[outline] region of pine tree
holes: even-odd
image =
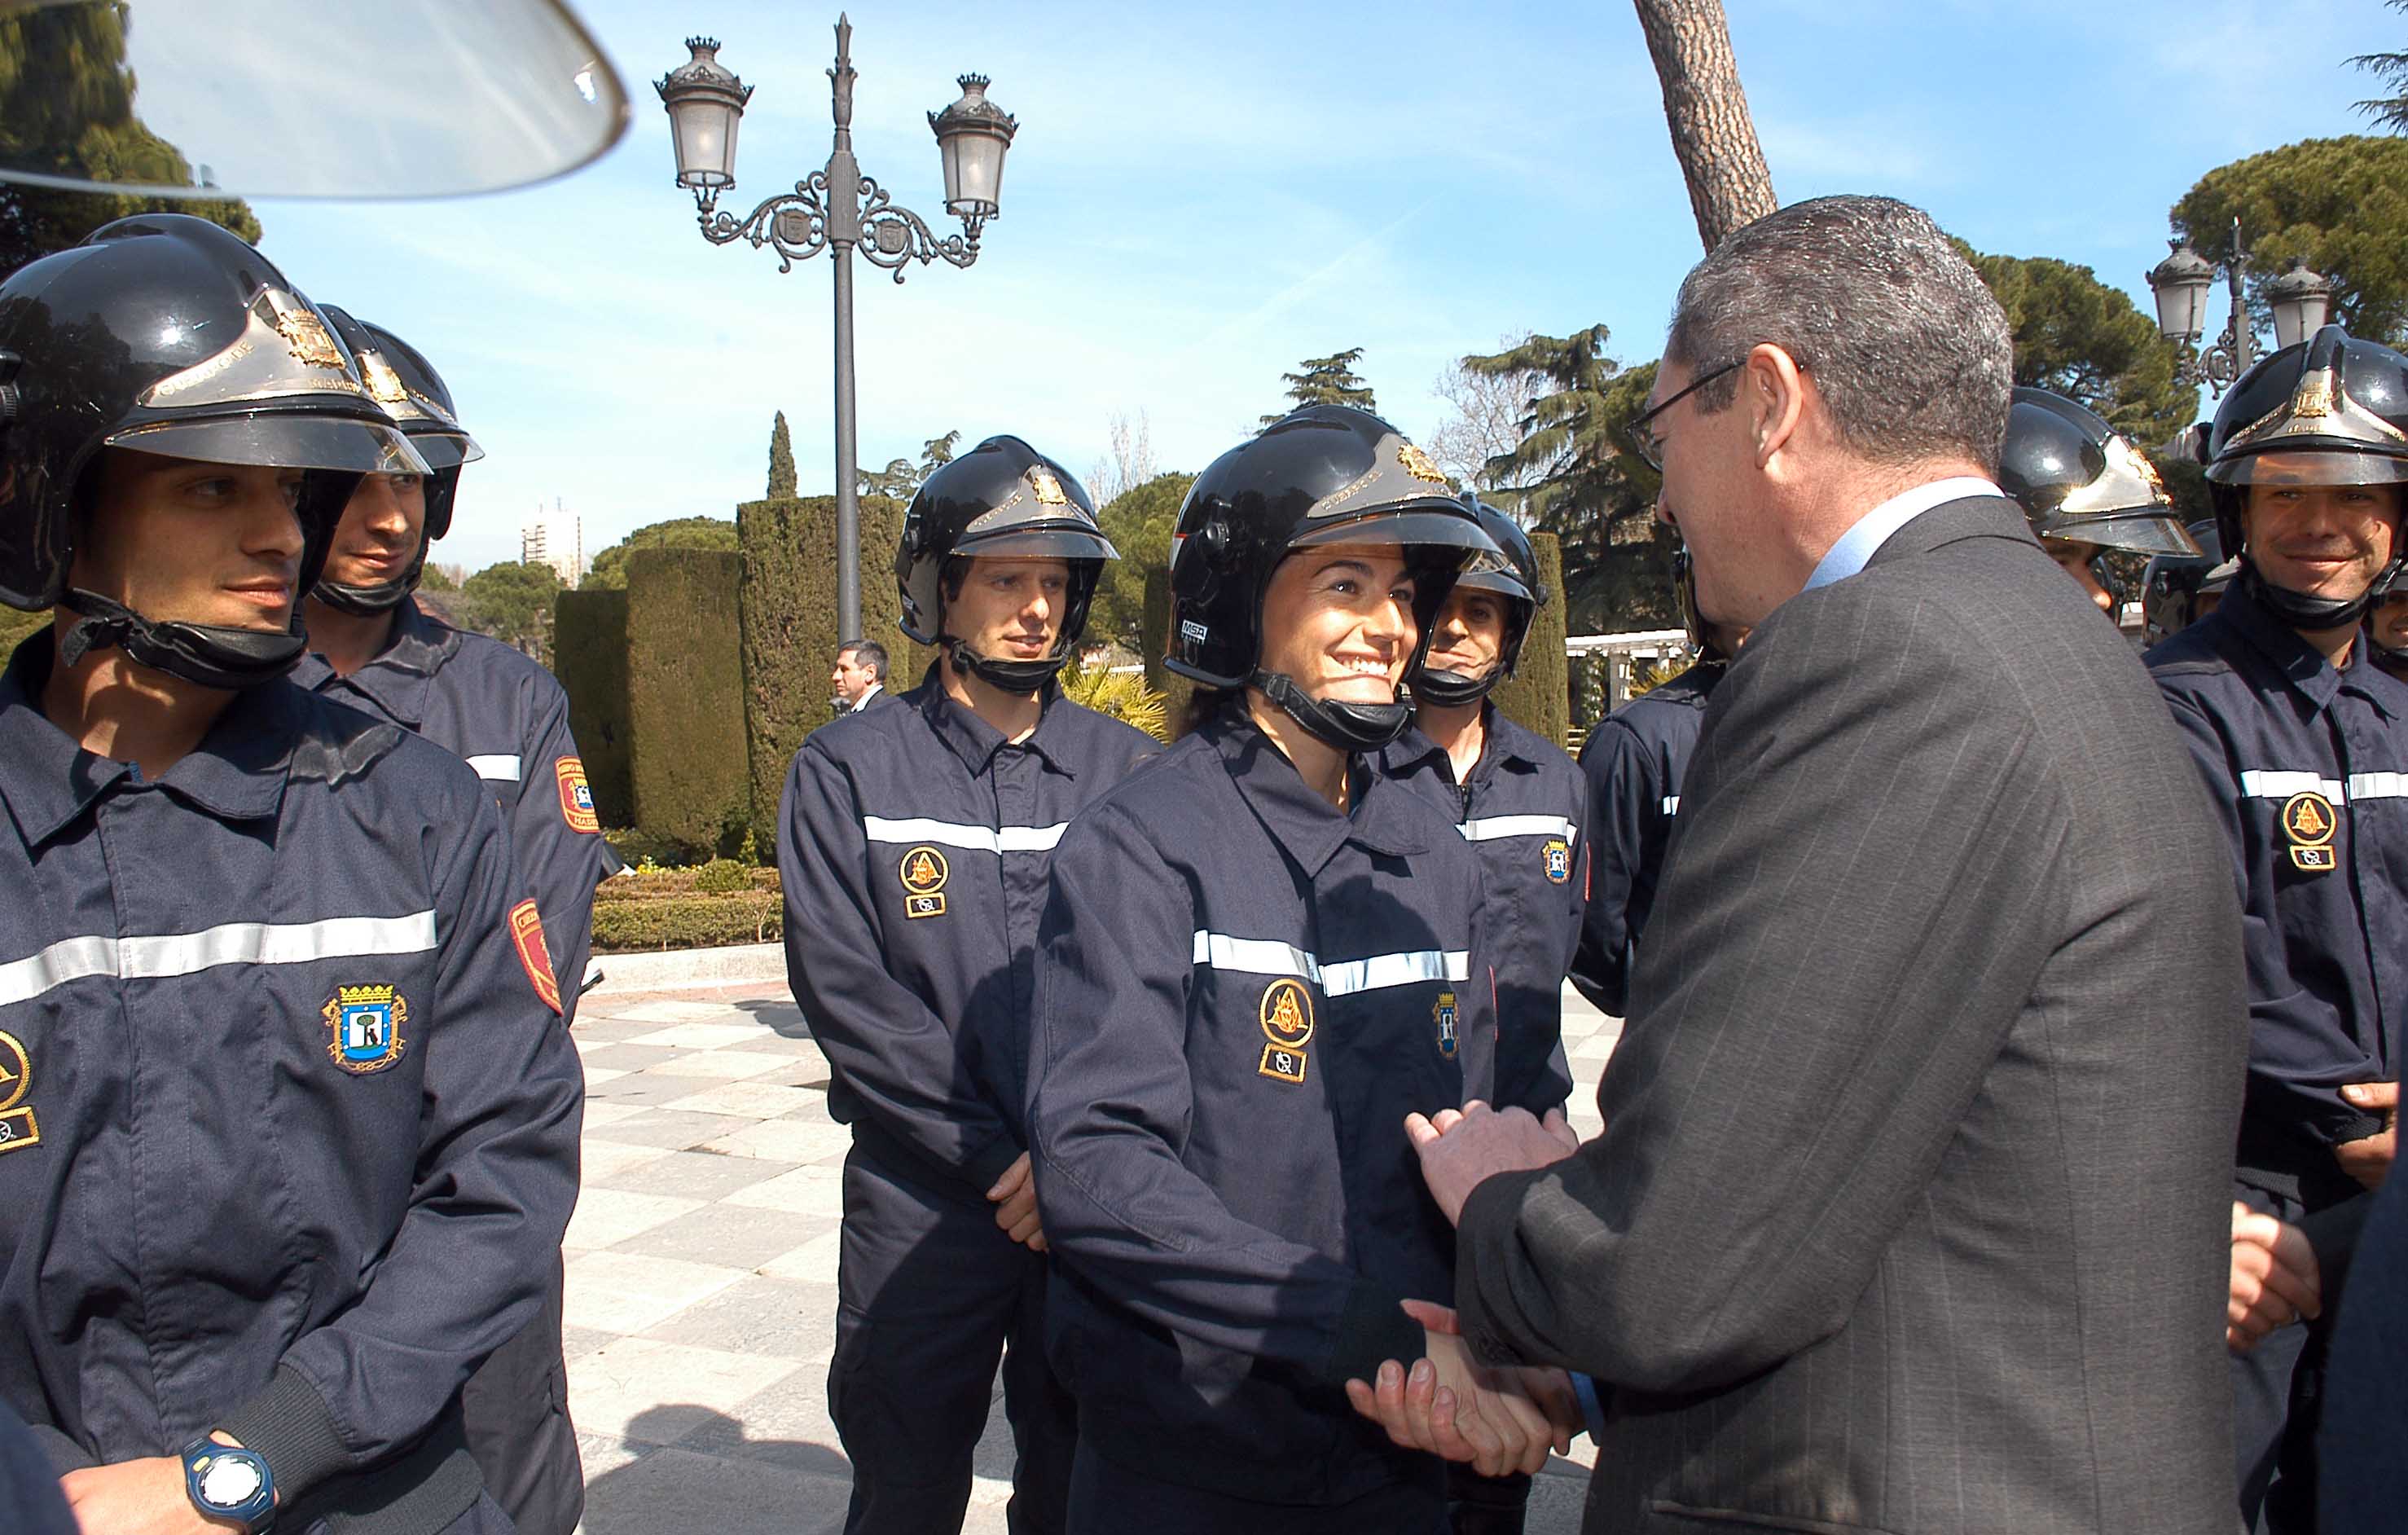
[[[1372,389],[1353,371],[1363,351],[1359,346],[1322,358],[1302,360],[1298,371],[1283,374],[1292,409],[1317,404],[1341,404],[1376,413],[1377,409]],[[1261,417],[1265,426],[1281,419],[1286,412]]]
[[[769,499],[792,498],[797,495],[797,473],[792,451],[789,428],[781,410],[776,413],[770,445],[769,466],[767,495]]]

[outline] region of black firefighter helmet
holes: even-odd
[[[895,564],[904,633],[919,643],[944,647],[955,666],[1009,693],[1033,694],[1061,671],[1082,634],[1103,564],[1119,556],[1100,529],[1091,495],[1070,472],[1015,436],[996,436],[940,466],[922,483],[910,504]],[[978,557],[1058,558],[1069,563],[1069,586],[1054,654],[1035,661],[995,660],[976,654],[965,640],[946,631],[945,598],[960,590],[961,567],[953,563]]]
[[[2214,520],[2202,519],[2187,525],[2186,531],[2200,552],[2193,553],[2162,553],[2150,558],[2142,576],[2142,597],[2144,644],[2154,646],[2180,632],[2197,618],[2196,600],[2206,576],[2219,567],[2224,555]]]
[[[1372,751],[1398,738],[1412,724],[1411,704],[1324,703],[1308,696],[1290,677],[1262,670],[1261,606],[1275,569],[1293,550],[1325,543],[1394,543],[1401,546],[1413,579],[1417,639],[1404,675],[1418,673],[1440,609],[1467,557],[1500,552],[1469,507],[1454,495],[1435,463],[1385,422],[1352,406],[1313,405],[1293,411],[1215,460],[1196,481],[1182,505],[1174,530],[1170,571],[1172,601],[1166,663],[1169,669],[1209,687],[1256,687],[1316,739],[1345,751]]]
[[[1461,498],[1498,550],[1495,553],[1477,553],[1467,562],[1454,582],[1454,590],[1478,589],[1502,597],[1506,623],[1498,663],[1478,678],[1423,666],[1412,674],[1410,683],[1416,697],[1446,707],[1475,703],[1513,674],[1535,613],[1549,599],[1528,536],[1512,517],[1468,492]]]
[[[314,583],[310,595],[338,610],[365,617],[392,609],[419,585],[432,542],[444,537],[451,524],[463,464],[483,457],[483,452],[459,423],[449,389],[422,354],[383,327],[360,322],[339,307],[325,305],[322,310],[356,362],[363,378],[378,403],[393,417],[429,468],[423,481],[424,518],[419,548],[405,570],[391,581],[367,586],[345,585],[322,579]]]
[[[2264,580],[2247,555],[2243,514],[2251,483],[2339,486],[2408,483],[2408,357],[2378,343],[2348,336],[2339,324],[2327,324],[2307,341],[2278,351],[2252,366],[2224,396],[2208,437],[2206,473],[2225,555],[2241,559],[2243,583],[2285,623],[2302,628],[2339,627],[2356,622],[2402,561],[2401,528],[2395,527],[2392,560],[2366,595],[2353,600],[2317,597],[2288,591]]]
[[[298,594],[315,582],[339,516],[361,472],[422,471],[424,464],[374,397],[322,315],[258,251],[219,226],[190,215],[146,214],[108,223],[79,246],[25,265],[0,285],[0,603],[33,611],[62,606],[82,616],[61,649],[68,666],[94,646],[119,644],[138,663],[208,686],[236,689],[280,676],[304,651]],[[104,447],[220,464],[298,468],[304,471],[296,509],[305,538],[293,619],[285,634],[149,619],[98,595],[67,586],[86,479]]]
[[[2023,508],[2034,536],[2154,555],[2197,553],[2154,465],[2126,438],[2088,408],[2062,395],[2032,386],[2015,387],[1997,479],[2001,489]]]

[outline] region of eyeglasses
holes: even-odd
[[[1743,366],[1743,358],[1713,368],[1695,378],[1690,384],[1650,409],[1634,420],[1626,429],[1639,455],[1655,470],[1662,471],[1661,440],[1651,425],[1654,420],[1681,400],[1710,383]]]

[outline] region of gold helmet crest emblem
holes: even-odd
[[[294,358],[308,366],[347,371],[347,358],[329,329],[316,313],[295,298],[272,288],[265,291],[265,295],[275,316],[275,328],[285,340]]]
[[[1402,467],[1414,479],[1441,486],[1446,483],[1446,476],[1427,454],[1415,444],[1403,441],[1397,452]]]

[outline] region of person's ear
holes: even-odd
[[[1781,346],[1762,342],[1752,350],[1742,371],[1741,395],[1748,409],[1757,467],[1770,471],[1778,455],[1794,447],[1807,406],[1807,381],[1798,364]]]

